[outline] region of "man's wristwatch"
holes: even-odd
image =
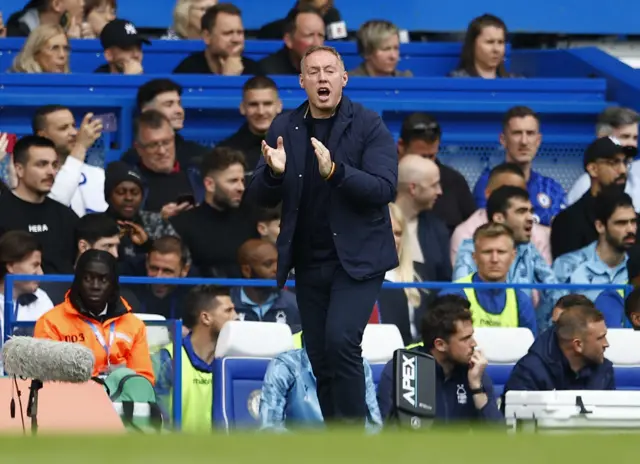
[[[474,389],[470,388],[469,393],[473,396],[479,394],[485,394],[486,392],[486,391],[483,384],[478,388]]]

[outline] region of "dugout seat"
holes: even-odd
[[[287,324],[260,322],[232,321],[225,324],[219,336],[215,354],[214,369],[214,422],[216,428],[228,431],[237,428],[256,428],[259,424],[259,406],[261,389],[265,373],[271,359],[281,353],[294,348],[292,333]]]
[[[515,328],[483,327],[474,329],[474,337],[479,347],[489,362],[486,373],[487,372],[494,384],[494,390],[496,397],[501,396],[505,385],[516,362],[526,354],[534,339],[532,332],[526,328]]]
[[[620,390],[640,390],[640,332],[632,329],[614,328],[608,329],[607,338],[610,345],[604,356],[614,364],[614,371],[616,384],[616,388]]]
[[[146,328],[147,332],[147,340],[150,352],[152,353],[156,352],[167,344],[172,343],[172,341],[168,327],[158,325],[151,326],[149,324]],[[165,317],[157,314],[135,313],[136,316],[143,321],[166,321]]]
[[[395,350],[403,348],[403,341],[398,327],[392,324],[368,324],[365,329],[362,342],[362,355],[370,364],[372,371],[374,382],[377,386],[381,376],[382,371],[387,362],[393,358]]]

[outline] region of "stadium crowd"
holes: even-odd
[[[101,168],[87,163],[87,155],[111,122],[90,112],[77,119],[70,108],[44,101],[32,116],[32,134],[4,133],[0,120],[0,159],[10,156],[9,170],[0,188],[0,293],[8,274],[75,274],[74,284],[28,281],[15,283],[13,321],[36,321],[34,336],[85,343],[97,353],[96,376],[122,364],[150,380],[163,399],[172,392],[171,346],[152,353],[147,345],[145,326],[134,314],[152,314],[183,321],[185,328],[183,378],[199,377],[201,389],[211,388],[215,343],[224,323],[230,320],[286,323],[296,335],[302,330],[295,288],[178,286],[165,284],[118,286],[118,276],[276,279],[280,208],[263,209],[245,199],[245,190],[262,155],[262,144],[274,119],[284,114],[277,84],[268,76],[305,74],[302,58],[324,49],[325,40],[345,38],[339,12],[330,0],[299,0],[284,19],[263,26],[257,38],[282,40],[282,49],[258,62],[244,56],[243,14],[234,4],[209,0],[179,0],[162,40],[202,40],[203,50],[184,57],[173,74],[247,75],[239,111],[246,123],[213,147],[185,139],[180,132],[188,123],[181,101],[183,88],[169,76],[147,80],[138,90],[133,142],[120,159]],[[504,162],[487,168],[474,185],[437,157],[443,134],[439,120],[426,112],[406,115],[397,141],[398,173],[396,198],[380,221],[391,222],[399,265],[383,276],[389,282],[584,284],[584,291],[491,289],[431,290],[417,288],[383,289],[372,309],[370,323],[396,324],[405,344],[432,354],[441,368],[442,404],[453,402],[444,419],[480,417],[491,421],[502,417],[485,370],[486,361],[474,347],[473,327],[525,327],[538,337],[531,350],[516,367],[506,389],[614,389],[610,363],[604,359],[607,327],[640,329],[640,289],[629,293],[591,289],[590,284],[632,284],[640,281],[640,252],[636,246],[637,213],[640,209],[640,161],[636,161],[640,115],[630,108],[611,107],[600,113],[584,157],[584,173],[567,193],[557,180],[535,171],[535,160],[543,139],[543,123],[531,108],[516,105],[504,114],[501,131],[494,135],[504,149]],[[106,62],[94,72],[112,74],[143,74],[143,51],[150,43],[131,22],[118,17],[116,0],[32,0],[23,10],[0,17],[0,36],[26,38],[8,73],[70,73],[70,38],[100,39]],[[260,411],[263,427],[282,427],[285,416],[321,421],[319,407],[305,404],[307,386],[288,388],[312,369],[303,347],[276,357],[267,374]],[[459,63],[449,76],[486,79],[517,78],[505,68],[506,24],[494,15],[482,15],[469,23]],[[348,76],[412,78],[412,71],[398,71],[400,43],[406,41],[402,30],[386,20],[370,20],[359,28],[356,41],[363,61]],[[380,425],[391,410],[391,364],[386,368],[376,394],[366,363],[368,425]],[[211,427],[211,418],[196,409],[183,425],[195,429]],[[456,385],[463,383],[474,401],[455,404]],[[191,387],[182,393],[210,403],[212,394]]]

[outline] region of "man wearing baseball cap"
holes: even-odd
[[[624,191],[627,179],[628,167],[636,152],[633,147],[623,146],[615,137],[602,137],[597,139],[588,146],[584,155],[584,168],[590,178],[590,189],[575,203],[558,214],[552,223],[551,238],[552,255],[554,259],[563,254],[580,249],[597,240],[598,236],[595,226],[595,197],[604,190],[615,189]]]
[[[104,51],[104,55],[107,63],[101,66],[93,72],[98,73],[125,74],[131,75],[143,74],[142,61],[143,57],[142,44],[151,45],[150,41],[139,34],[135,26],[132,22],[122,19],[115,19],[107,24],[103,29],[100,35],[100,41]]]

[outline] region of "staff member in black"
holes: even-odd
[[[397,267],[398,262],[387,204],[395,199],[398,167],[397,154],[392,136],[378,115],[342,95],[348,80],[341,57],[333,47],[318,46],[308,49],[302,60],[300,83],[309,100],[291,113],[278,116],[273,122],[262,148],[263,156],[255,170],[246,193],[251,201],[271,208],[282,202],[281,230],[278,239],[278,285],[283,286],[290,270],[295,267],[297,300],[303,328],[305,345],[317,380],[319,402],[325,419],[364,423],[367,412],[361,349],[362,336],[387,270]]]

